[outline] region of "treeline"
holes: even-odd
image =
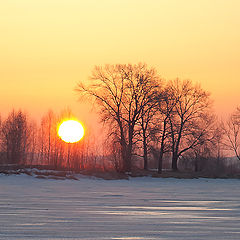
[[[76,90],[81,97],[87,97],[95,104],[102,121],[109,130],[108,140],[110,144],[109,154],[112,158],[116,169],[123,172],[129,172],[138,167],[146,169],[153,168],[157,168],[160,174],[164,166],[168,163],[173,171],[177,171],[180,167],[197,171],[201,171],[207,168],[211,170],[216,169],[226,169],[229,164],[223,156],[223,151],[233,150],[234,154],[239,158],[239,145],[240,113],[239,109],[230,119],[228,123],[219,122],[213,111],[211,98],[209,93],[202,89],[200,85],[196,84],[189,80],[163,80],[154,68],[149,68],[146,64],[139,64],[135,65],[127,64],[107,65],[100,67],[95,67],[92,73],[91,79],[87,85],[83,82],[78,83]]]
[[[104,170],[104,161],[100,161],[101,157],[97,156],[93,137],[90,137],[88,132],[86,133],[86,137],[81,141],[77,143],[69,144],[62,141],[57,134],[59,124],[65,119],[72,119],[73,117],[69,110],[65,111],[61,114],[59,116],[52,111],[49,111],[46,115],[42,117],[40,124],[38,124],[30,119],[27,114],[20,110],[12,110],[7,117],[0,122],[0,161],[1,165],[12,165],[35,166],[42,166],[46,168],[54,169],[58,170],[63,169],[71,170],[94,169],[96,168]]]
[[[213,103],[209,93],[202,89],[200,85],[196,84],[189,80],[168,80],[162,79],[155,69],[151,68],[144,64],[130,65],[119,64],[115,65],[106,65],[102,67],[95,67],[87,84],[80,82],[75,89],[81,98],[86,98],[93,103],[103,124],[105,133],[100,138],[106,137],[103,141],[92,135],[90,129],[80,142],[72,144],[65,143],[57,136],[57,128],[62,120],[72,118],[71,111],[66,111],[58,115],[51,110],[41,119],[41,123],[37,124],[30,119],[26,113],[14,110],[4,119],[0,120],[0,164],[21,164],[27,166],[40,165],[56,169],[81,170],[99,170],[103,171],[112,170],[120,172],[130,172],[136,169],[157,169],[160,174],[163,169],[199,171],[222,172],[240,172],[239,161],[225,156],[233,156],[240,161],[240,109],[233,113],[226,122],[219,121],[213,112]]]

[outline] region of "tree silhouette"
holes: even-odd
[[[145,108],[149,102],[149,96],[151,96],[155,90],[154,87],[159,78],[154,69],[148,67],[144,64],[130,65],[118,64],[116,65],[106,65],[103,67],[95,67],[91,78],[92,82],[87,86],[80,82],[76,89],[81,96],[87,96],[94,100],[98,107],[101,120],[108,123],[114,131],[112,133],[116,135],[121,147],[121,153],[123,162],[122,171],[130,171],[131,169],[134,140],[136,136],[136,125],[140,120]]]
[[[229,118],[224,126],[223,130],[225,134],[225,147],[226,145],[228,149],[233,151],[236,157],[240,160],[240,108],[237,108],[237,109]]]
[[[156,113],[157,117],[156,118],[154,127],[151,130],[151,136],[153,141],[152,150],[156,153],[158,153],[158,173],[161,173],[162,171],[163,157],[164,153],[169,152],[170,150],[170,137],[171,133],[170,120],[171,117],[174,113],[174,108],[178,100],[173,94],[174,93],[170,90],[168,85],[157,94],[159,95],[154,96],[153,101],[157,102],[156,103],[156,107],[157,111]]]
[[[17,111],[17,113],[14,109],[8,116],[6,120],[2,122],[1,130],[2,140],[2,147],[3,149],[6,153],[7,163],[15,164],[19,164],[25,160],[25,155],[27,148],[29,133],[27,118],[26,114],[24,114],[21,110]]]
[[[178,170],[177,163],[180,156],[191,149],[198,145],[203,143],[209,124],[211,120],[211,102],[209,93],[203,90],[199,85],[194,85],[190,80],[180,81],[178,78],[174,81],[169,81],[169,91],[176,101],[172,114],[170,114],[169,119],[170,126],[171,130],[172,166],[172,170]]]

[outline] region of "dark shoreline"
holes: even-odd
[[[38,178],[47,179],[53,179],[62,180],[66,179],[79,180],[77,176],[79,174],[83,176],[103,179],[108,180],[117,180],[124,179],[128,180],[131,177],[141,177],[164,178],[189,179],[207,178],[212,179],[220,178],[218,179],[240,179],[240,173],[233,174],[221,173],[194,172],[178,171],[177,172],[171,171],[164,171],[161,173],[157,173],[156,171],[136,170],[128,174],[109,171],[104,172],[102,171],[91,170],[69,171],[65,169],[57,169],[57,170],[52,167],[46,166],[33,166],[11,165],[0,165],[0,174],[10,175],[14,174],[16,175],[20,174],[24,174]]]

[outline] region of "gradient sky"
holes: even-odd
[[[87,81],[95,65],[144,62],[151,66],[156,67],[163,78],[170,79],[178,77],[184,79],[190,79],[201,84],[204,89],[210,91],[215,102],[216,112],[221,116],[230,113],[240,102],[240,0],[93,0],[0,0],[0,83],[0,111],[3,116],[13,108],[20,108],[26,110],[33,118],[38,119],[51,108],[56,112],[60,111],[67,107],[71,108],[75,114],[86,121],[88,108],[81,105],[77,102],[77,95],[73,90],[79,80]]]

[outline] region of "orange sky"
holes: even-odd
[[[73,90],[79,80],[87,80],[94,66],[109,63],[133,63],[144,62],[151,66],[156,67],[163,77],[169,79],[178,77],[183,79],[188,78],[200,83],[203,88],[211,92],[214,100],[217,113],[222,116],[231,112],[240,102],[240,13],[240,0],[235,0],[92,0],[9,0],[0,2],[0,79],[1,83],[0,92],[0,111],[3,116],[13,108],[21,108],[27,111],[35,119],[39,118],[51,108],[57,113],[67,107],[71,108],[76,115],[85,121],[89,121],[88,108],[83,108],[77,101],[77,97]]]

